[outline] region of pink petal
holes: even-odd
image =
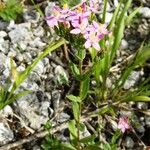
[[[73,34],[77,34],[81,33],[81,30],[77,28],[72,30],[69,32]]]
[[[99,43],[95,42],[91,45],[95,48],[95,49],[99,51],[100,49]]]
[[[91,47],[91,42],[88,40],[87,40],[84,45],[86,47],[84,48],[88,48],[87,49]]]

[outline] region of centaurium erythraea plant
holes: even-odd
[[[71,34],[75,34],[76,35],[80,34],[80,36],[82,36],[85,41],[84,45],[86,49],[93,48],[95,48],[98,52],[100,49],[100,47],[99,42],[110,32],[108,32],[106,24],[100,24],[93,20],[91,23],[90,17],[92,13],[94,13],[99,10],[99,4],[100,4],[98,0],[94,1],[95,0],[90,0],[89,3],[88,3],[84,1],[81,5],[76,8],[72,10],[67,7],[67,5],[64,6],[66,7],[61,8],[58,6],[54,6],[53,10],[52,11],[52,15],[46,18],[47,22],[50,27],[55,27],[59,28],[59,24],[63,24],[65,29],[65,27],[69,28]]]

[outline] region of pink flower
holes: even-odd
[[[87,47],[87,49],[91,47],[93,47],[97,50],[100,50],[99,42],[99,40],[100,42],[99,37],[94,27],[92,26],[94,25],[89,25],[86,30],[84,34],[84,39],[85,37],[86,41],[84,45],[86,49]]]
[[[61,15],[60,11],[61,13],[61,8],[57,6],[54,6],[52,10],[52,15],[46,18],[47,24],[51,27],[58,26],[58,22],[60,19]]]
[[[99,0],[90,0],[89,3],[89,8],[92,12],[97,13],[98,13],[101,7],[100,8],[101,4],[101,1]]]
[[[106,25],[99,25],[97,22],[93,21],[92,24],[87,27],[84,33],[84,37],[86,40],[85,44],[84,44],[86,49],[87,48],[93,47],[97,50],[100,50],[99,41],[103,39],[106,34],[108,34],[108,32],[106,28]]]
[[[69,21],[67,21],[66,17],[67,19],[69,12],[70,14],[70,10],[67,6],[66,4],[62,10],[59,6],[54,6],[52,10],[52,15],[46,18],[47,24],[51,27],[58,26],[59,21],[60,22],[65,24],[66,25],[68,26],[66,27],[70,27],[70,25]]]
[[[70,33],[75,34],[84,33],[86,28],[87,28],[88,24],[88,18],[85,16],[76,16],[78,17],[74,18],[74,21],[73,19],[71,23],[74,28],[74,29],[70,31]]]
[[[123,134],[127,129],[131,129],[130,128],[128,117],[124,116],[122,117],[119,118],[118,126],[118,130],[119,128],[122,132]]]

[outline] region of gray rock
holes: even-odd
[[[13,113],[13,109],[8,105],[6,106],[1,110],[0,111],[0,116],[8,117],[10,114],[12,117]]]
[[[31,128],[32,126],[32,128],[37,130],[38,129],[44,124],[46,123],[49,118],[48,115],[48,111],[47,107],[48,108],[50,104],[51,103],[47,101],[43,103],[44,102],[39,102],[39,101],[34,93],[30,94],[29,94],[22,97],[17,101],[16,101],[15,105],[16,109],[15,110],[19,111],[20,116],[21,116],[26,124],[26,125],[30,125]]]
[[[3,22],[1,19],[0,22],[0,31],[5,30],[6,30],[7,27],[9,23],[7,22]]]
[[[7,33],[4,31],[0,31],[0,37],[3,38],[7,36]]]
[[[146,126],[150,127],[150,117],[146,116],[145,117],[145,122]]]
[[[114,13],[111,13],[107,12],[106,14],[106,18],[105,23],[109,23],[111,21],[113,14]]]
[[[63,112],[61,113],[60,113],[58,121],[60,123],[62,123],[70,119],[70,116],[67,114]]]
[[[14,135],[11,129],[10,129],[8,124],[6,123],[0,122],[0,145],[2,145],[6,144],[14,139]]]
[[[8,53],[9,45],[9,41],[8,40],[4,40],[1,36],[0,38],[0,52],[1,50],[4,54]]]
[[[143,125],[142,124],[138,124],[136,128],[137,131],[142,134],[145,132],[145,129]]]
[[[30,33],[28,29],[20,27],[18,27],[15,29],[10,31],[8,34],[10,38],[12,43],[18,43],[21,41],[27,42],[25,41],[29,42],[32,41],[32,37],[31,39],[32,35],[31,31]]]
[[[27,64],[31,64],[32,60],[33,60],[31,55],[30,52],[26,52],[24,53],[23,54],[23,58],[24,62],[29,63]]]
[[[44,27],[40,26],[36,28],[36,30],[35,28],[33,32],[34,36],[39,37],[45,36],[44,35],[45,33],[43,28]]]
[[[121,45],[121,49],[124,50],[128,49],[129,44],[128,43],[126,40],[122,39]]]
[[[45,101],[41,103],[41,106],[39,110],[40,110],[40,114],[41,114],[46,117],[50,116],[49,115],[48,110],[50,106],[50,101]]]
[[[146,7],[142,7],[140,11],[140,13],[141,13],[143,17],[148,18],[150,18],[150,8]]]
[[[57,111],[60,105],[61,92],[60,94],[61,91],[57,90],[54,90],[53,92],[52,90],[52,98],[51,96],[53,105],[54,108],[54,111]]]
[[[17,71],[19,72],[23,72],[25,69],[25,65],[21,64],[21,65],[17,67]]]
[[[135,85],[135,83],[136,85],[139,80],[140,80],[141,76],[141,72],[139,71],[132,71],[125,83],[123,87],[125,88],[123,89],[129,89]]]
[[[42,61],[39,61],[38,63],[33,70],[35,72],[40,76],[46,72],[45,66],[44,65]]]
[[[125,147],[129,148],[133,148],[134,146],[134,142],[131,137],[127,136],[125,139],[124,143]]]
[[[39,88],[40,87],[36,84],[38,83],[32,82],[29,80],[27,80],[21,84],[21,87],[27,90],[37,91]]]
[[[37,48],[42,48],[46,46],[46,45],[47,44],[42,42],[40,37],[36,37],[33,41],[30,41],[29,45],[34,48],[36,47]]]
[[[62,68],[59,64],[55,69],[55,71],[54,71],[58,82],[59,84],[68,83],[68,76],[67,72],[63,69],[63,66]]]
[[[137,104],[137,108],[140,109],[144,110],[148,109],[148,103],[142,102],[138,102]]]
[[[40,14],[34,10],[32,10],[28,11],[30,10],[26,11],[23,13],[23,18],[25,22],[37,23],[38,22],[40,18]]]

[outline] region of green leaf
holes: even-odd
[[[97,52],[96,49],[92,48],[89,48],[89,51],[91,55],[92,60],[93,62],[96,56],[97,56]]]
[[[80,72],[77,66],[75,66],[77,65],[72,62],[70,62],[70,68],[72,72],[72,75],[73,73],[74,77],[79,78],[80,76]]]
[[[83,61],[86,55],[86,50],[84,49],[79,49],[76,54],[76,56],[79,60]]]
[[[122,0],[119,2],[119,4],[115,10],[115,13],[114,11],[113,16],[108,26],[108,28],[110,31],[115,24],[116,20],[116,19],[118,15],[122,2]]]
[[[132,97],[125,101],[129,101],[140,102],[150,102],[150,97],[142,95],[140,96],[136,96]]]
[[[22,97],[32,92],[31,90],[26,90],[24,91],[23,91],[17,94],[14,94],[8,99],[7,100],[5,103],[5,106],[10,104],[21,97]]]
[[[79,102],[80,104],[81,100],[80,97],[72,95],[67,95],[66,97],[73,102]]]
[[[75,147],[68,143],[62,143],[61,145],[61,149],[59,150],[77,150]]]
[[[10,59],[11,73],[11,78],[12,78],[14,82],[16,82],[17,85],[19,74],[17,70],[14,62],[13,59]]]
[[[108,0],[104,0],[104,5],[103,12],[102,23],[105,23],[106,14],[107,10],[107,6]]]
[[[96,139],[96,135],[91,135],[87,137],[81,139],[80,142],[85,144],[94,143],[95,137]]]
[[[123,36],[125,25],[125,21],[126,13],[129,8],[131,4],[132,0],[128,0],[125,5],[120,15],[119,14],[119,18],[116,23],[114,33],[113,32],[114,38],[114,43],[112,49],[111,56],[110,54],[111,58],[111,62],[112,62],[115,56],[116,52],[119,47]]]
[[[143,45],[142,45],[137,53],[136,57],[135,58],[134,65],[137,66],[142,66],[145,62],[150,56],[150,42],[149,44],[143,47]]]
[[[90,145],[85,148],[85,150],[101,150],[99,146],[99,144],[93,144],[95,145]],[[105,149],[104,149],[102,150],[107,150]]]
[[[117,141],[121,135],[121,134],[120,130],[116,130],[116,131],[111,140],[111,145],[113,145],[117,143]]]
[[[125,23],[126,21],[126,25],[129,25],[134,17],[135,17],[138,12],[140,11],[141,7],[137,8],[127,17]]]
[[[89,89],[90,82],[90,78],[89,77],[87,78],[83,81],[81,81],[80,92],[80,96],[81,100],[84,100],[86,97],[88,93]]]
[[[77,122],[79,121],[80,111],[79,104],[77,102],[73,102],[72,105],[73,109],[73,113],[74,117]]]
[[[77,137],[77,129],[75,125],[75,120],[70,120],[72,121],[69,121],[68,126],[70,133],[72,141],[74,138],[76,141]]]
[[[86,127],[85,126],[83,123],[79,123],[78,125],[78,129],[82,132],[84,132]]]

